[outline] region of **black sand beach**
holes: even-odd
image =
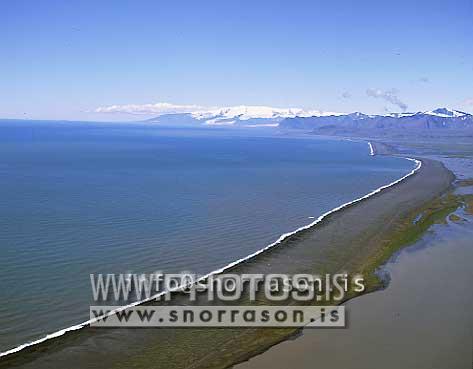
[[[259,1],[94,1],[1,1],[0,121],[0,369],[429,369],[472,369],[473,312],[473,88],[473,53],[471,49],[473,1]]]
[[[424,159],[422,168],[415,174],[401,183],[359,203],[331,215],[321,223],[311,229],[300,232],[285,240],[278,246],[234,268],[233,273],[333,273],[343,271],[351,273],[357,272],[370,273],[382,262],[388,258],[396,247],[392,242],[417,213],[423,210],[424,206],[448,190],[454,177],[440,162]],[[199,329],[97,330],[86,328],[2,359],[0,367],[45,368],[56,367],[69,368],[72,361],[76,368],[131,368],[224,368],[247,359],[296,333],[295,329]],[[378,288],[379,284],[373,281],[371,288]]]
[[[349,324],[345,330],[304,329],[302,334],[294,340],[288,340],[253,358],[234,367],[239,369],[292,368],[313,368],[315,362],[322,367],[352,369],[391,368],[470,368],[473,358],[471,348],[473,317],[471,313],[472,298],[471,291],[472,271],[471,266],[472,252],[472,213],[471,208],[472,196],[472,157],[471,146],[459,146],[441,142],[403,142],[399,149],[408,152],[425,150],[427,155],[442,161],[454,172],[457,178],[454,194],[465,195],[462,206],[449,216],[440,218],[419,241],[395,254],[383,269],[383,274],[389,274],[390,285],[384,290],[346,302]],[[390,145],[384,145],[383,149],[397,150]]]

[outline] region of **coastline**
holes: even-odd
[[[290,254],[299,253],[305,254],[313,248],[307,247],[312,238],[328,237],[333,239],[334,233],[340,235],[338,227],[347,219],[351,219],[350,228],[353,232],[335,243],[347,246],[355,239],[360,250],[340,250],[347,252],[343,255],[336,251],[339,260],[333,260],[334,247],[328,248],[326,244],[308,259],[310,263],[301,267],[305,270],[313,271],[317,260],[326,260],[330,270],[373,270],[373,260],[379,262],[383,256],[375,255],[377,247],[370,241],[370,247],[364,247],[359,235],[364,234],[364,242],[369,234],[378,236],[397,225],[392,220],[387,223],[378,218],[380,214],[383,219],[395,217],[399,220],[407,217],[411,213],[419,210],[422,205],[445,192],[453,179],[453,175],[440,163],[428,160],[425,165],[418,169],[418,175],[410,175],[372,194],[345,205],[325,215],[309,225],[283,238],[277,243],[288,247],[268,247],[249,258],[224,268],[245,272],[261,272],[261,268],[271,270],[270,265],[279,266],[278,272],[286,272],[285,267],[290,273],[292,268],[277,262],[267,262],[279,259],[285,260]],[[201,347],[195,357],[187,358],[179,356],[178,361],[183,360],[193,367],[225,367],[246,360],[294,334],[294,331],[281,330],[275,335],[263,334],[262,339],[256,329],[251,331],[258,339],[253,339],[246,334],[241,334],[253,343],[252,347],[232,354],[234,340],[225,340],[225,334],[216,334],[217,338],[226,354],[218,358]],[[172,367],[169,362],[158,364],[156,358],[166,356],[162,351],[156,352],[151,348],[147,355],[140,355],[140,364],[130,358],[130,362],[143,367],[149,366],[152,359],[156,367]],[[38,364],[34,367],[41,367],[43,355],[35,355],[36,347],[30,347],[24,351],[25,356],[32,352],[33,356],[28,362]],[[87,335],[78,331],[57,340],[50,341],[65,341],[50,346],[66,347],[69,340],[68,336]],[[13,363],[19,355],[12,354],[5,358],[5,363]],[[371,215],[360,226],[358,213]],[[148,333],[145,339],[160,342],[158,333],[153,337]],[[382,204],[393,202],[394,211],[388,209]],[[115,360],[110,360],[111,367],[123,367]],[[47,357],[50,353],[54,358],[57,354],[53,348],[51,353],[43,352]],[[377,225],[384,225],[381,230],[376,231]],[[297,260],[307,259],[304,254],[304,258],[296,257]],[[429,180],[430,176],[437,179],[433,181]],[[241,347],[245,347],[245,343],[241,341]],[[372,286],[379,289],[379,284]],[[299,273],[301,268],[295,266]],[[174,367],[180,367],[177,363]],[[207,365],[212,362],[212,366]]]
[[[236,260],[218,269],[212,271],[201,277],[198,281],[203,281],[211,276],[220,274],[224,272],[232,270],[241,264],[245,263],[275,247],[279,246],[287,239],[303,231],[309,230],[315,227],[320,223],[333,214],[366,200],[402,182],[417,173],[422,168],[422,161],[408,157],[401,157],[416,164],[410,172],[398,179],[388,184],[382,186],[365,195],[345,203],[330,210],[321,215],[309,224],[302,226],[290,232],[285,233],[279,236],[277,240],[262,248],[242,258]],[[70,332],[73,332],[87,327],[101,319],[105,316],[113,315],[120,311],[133,307],[141,305],[157,299],[158,297],[162,296],[167,292],[161,292],[142,300],[134,302],[101,316],[47,334],[39,339],[29,342],[27,342],[0,353],[0,358],[15,354],[32,347],[60,337]],[[369,153],[370,156],[375,156],[378,152],[388,152],[384,147],[378,149],[381,144],[368,141],[362,141],[368,143]],[[171,292],[177,291],[183,286],[181,286],[171,289]]]
[[[470,158],[462,166],[452,165],[451,156],[441,151],[435,156],[426,156],[442,163],[455,174],[451,189],[444,195],[431,202],[433,209],[421,212],[414,218],[414,222],[423,221],[426,216],[430,219],[417,235],[401,239],[400,248],[379,265],[376,271],[384,285],[371,291],[344,302],[350,309],[350,322],[346,330],[318,330],[304,328],[292,339],[286,340],[251,358],[236,365],[235,369],[285,368],[290,365],[299,368],[312,368],[315,356],[321,365],[336,368],[363,367],[367,368],[383,366],[397,368],[401,359],[404,367],[441,368],[452,364],[452,354],[461,368],[471,361],[471,345],[467,345],[472,333],[466,327],[471,326],[472,318],[468,308],[471,304],[469,279],[471,281],[471,233],[473,189],[471,166],[473,160],[469,149],[462,158]],[[374,143],[384,155],[413,152],[402,147],[398,149],[389,144]],[[438,300],[438,283],[451,294],[449,300]],[[375,339],[378,350],[373,353],[370,346]],[[442,331],[440,336],[432,333],[433,326]],[[344,347],[343,355],[339,354],[340,345]],[[451,310],[452,305],[459,308]],[[422,317],[415,319],[421,313]]]
[[[471,361],[471,329],[473,317],[469,309],[473,301],[470,291],[470,285],[473,275],[469,261],[473,256],[471,244],[473,217],[464,209],[459,209],[455,214],[462,218],[461,222],[448,221],[444,224],[436,224],[416,243],[401,250],[393,255],[382,270],[390,275],[390,283],[387,289],[345,302],[350,321],[346,329],[326,330],[304,328],[295,339],[285,341],[243,363],[236,365],[234,369],[284,369],[290,367],[301,369],[313,368],[315,359],[318,365],[335,369],[362,368],[380,368],[393,369],[398,368],[437,369],[449,367],[467,368]],[[439,298],[439,293],[448,292],[448,298]],[[373,351],[373,342],[377,347]]]
[[[355,296],[347,296],[343,303],[385,288],[385,281],[381,280],[377,272],[378,268],[386,263],[392,255],[402,248],[411,244],[423,235],[428,228],[452,210],[457,208],[458,204],[444,203],[442,199],[450,189],[455,177],[441,162],[425,159],[422,174],[423,178],[412,177],[394,187],[352,207],[348,207],[341,212],[333,214],[313,232],[308,231],[299,238],[289,241],[287,247],[272,249],[260,263],[259,267],[273,264],[275,259],[281,258],[302,260],[307,258],[307,250],[294,250],[298,248],[302,249],[313,241],[326,240],[337,246],[345,245],[351,248],[350,256],[335,247],[328,247],[323,251],[324,256],[316,258],[337,265],[336,270],[331,266],[326,268],[319,263],[317,271],[334,272],[359,272],[368,277],[367,289],[362,293]],[[301,334],[302,328],[279,336],[277,330],[271,331],[273,343],[264,348],[258,349],[222,366],[206,364],[217,359],[214,355],[209,356],[191,368],[223,368],[232,367],[266,351],[270,348]],[[354,228],[350,228],[356,235],[340,235],[339,228],[349,218],[355,222]],[[419,214],[423,214],[422,219],[416,225],[414,235],[407,230]],[[368,214],[374,209],[381,216],[372,221],[362,217]],[[314,271],[314,263],[309,261],[307,269],[296,268],[298,272],[309,273]],[[251,265],[237,272],[248,273],[255,273],[257,265]],[[295,270],[287,266],[280,272],[291,273]],[[442,180],[435,184],[429,181],[430,178]],[[270,273],[272,268],[266,268],[265,273]],[[296,253],[304,257],[293,257]],[[228,345],[233,345],[234,341],[229,341]],[[383,209],[378,206],[391,206]],[[343,239],[340,243],[336,238]],[[321,230],[327,234],[321,235]],[[360,223],[365,223],[360,227]]]

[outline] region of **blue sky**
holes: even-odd
[[[137,118],[127,114],[95,113],[96,108],[113,105],[167,103],[206,106],[260,105],[280,107],[297,107],[327,111],[380,113],[405,109],[409,111],[426,110],[442,106],[473,112],[473,0],[443,1],[361,1],[275,1],[38,1],[0,1],[0,118],[112,120]]]

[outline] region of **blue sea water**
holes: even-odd
[[[228,129],[174,129],[154,126],[57,122],[22,122],[0,121],[0,301],[0,352],[59,329],[87,320],[92,293],[89,274],[94,273],[149,273],[154,271],[207,273],[252,253],[274,241],[281,235],[311,222],[310,217],[316,217],[333,208],[370,192],[403,176],[413,169],[413,163],[399,158],[370,157],[367,143],[308,137],[290,137],[275,133],[247,132]]]

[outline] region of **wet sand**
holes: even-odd
[[[419,242],[397,254],[386,267],[392,278],[388,289],[349,301],[346,305],[350,325],[345,329],[304,329],[302,336],[294,340],[284,342],[245,363],[235,366],[236,369],[298,369],[322,367],[335,369],[414,368],[419,369],[470,368],[473,361],[472,352],[473,322],[471,284],[473,280],[473,269],[470,264],[473,259],[473,217],[459,211],[458,215],[468,221],[436,226]]]
[[[284,241],[278,246],[233,269],[234,273],[333,273],[343,271],[350,273],[367,270],[391,252],[388,246],[391,236],[399,231],[399,226],[428,202],[444,193],[450,186],[454,176],[440,162],[424,159],[422,168],[414,175],[398,185],[355,205],[333,214],[321,223],[310,229],[296,234]],[[247,359],[288,338],[295,330],[277,329],[123,329],[112,330],[86,328],[7,357],[0,362],[0,367],[45,368],[70,368],[72,363],[75,368],[223,368]]]

